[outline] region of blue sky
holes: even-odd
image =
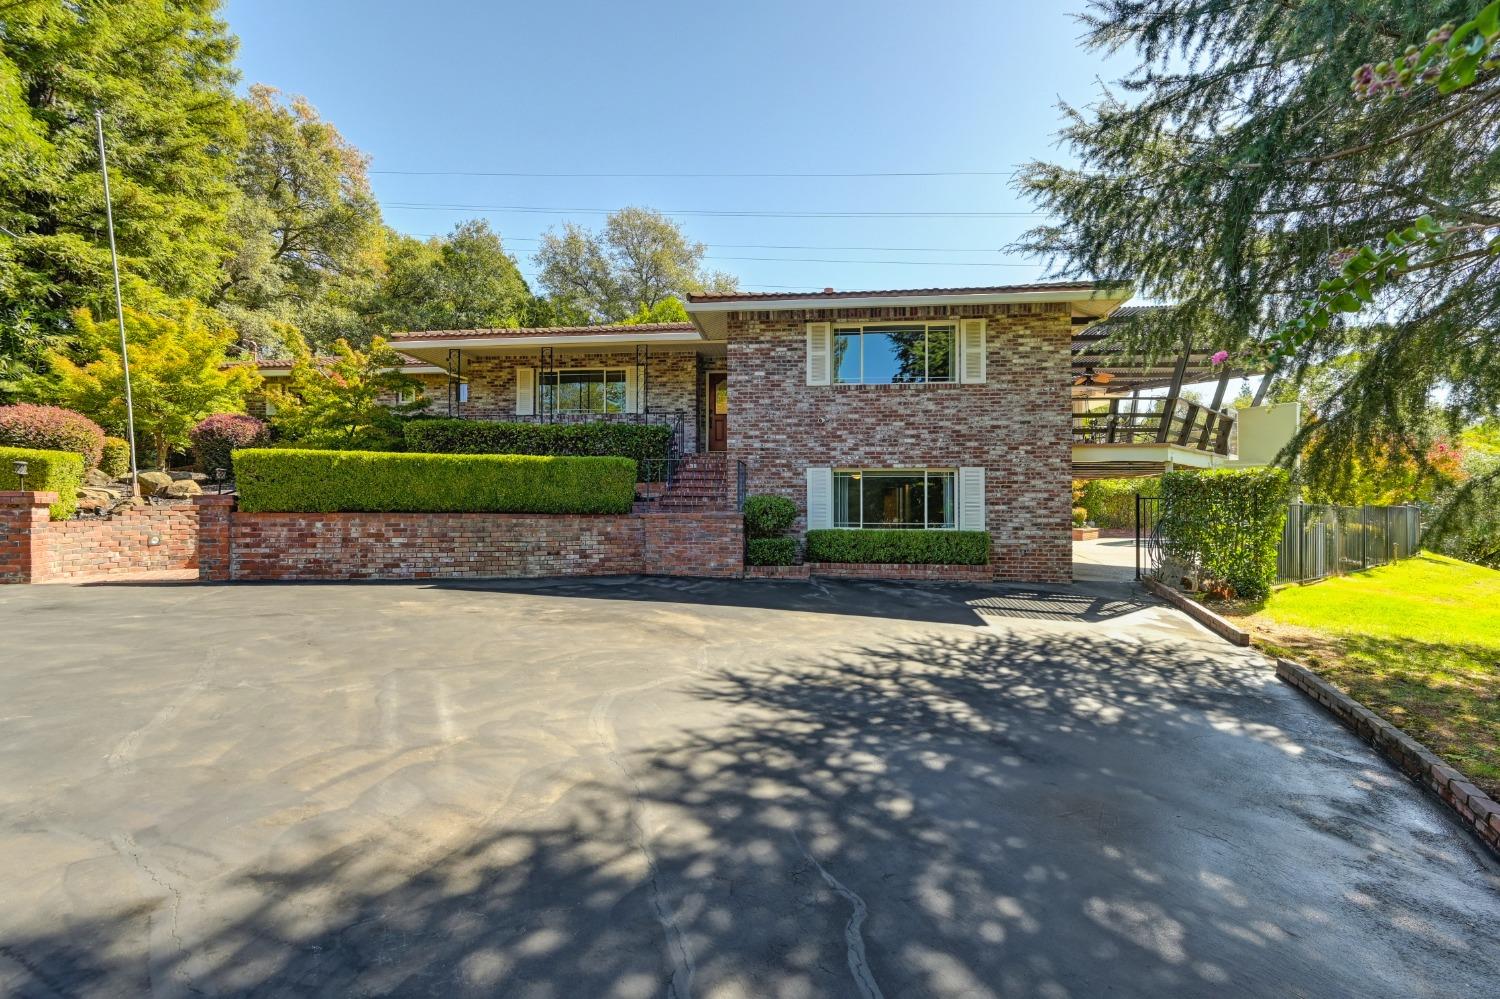
[[[1080,1],[1062,4],[881,0],[736,4],[579,2],[487,3],[444,0],[229,0],[224,14],[241,41],[239,64],[245,79],[304,95],[373,159],[371,178],[389,224],[413,234],[443,233],[465,217],[488,217],[531,278],[536,236],[568,220],[596,227],[604,216],[587,210],[643,204],[675,215],[690,236],[709,245],[707,266],[735,273],[746,288],[867,288],[1006,283],[1042,277],[1040,264],[997,251],[1037,219],[1033,216],[821,218],[686,214],[690,211],[782,213],[1030,213],[1002,173],[1031,158],[1053,158],[1058,101],[1086,102],[1130,67],[1128,55],[1110,61],[1078,47]],[[985,171],[983,176],[866,177],[730,177],[723,174],[895,173]],[[698,177],[462,176],[381,171],[450,171],[552,174],[712,174]],[[506,211],[502,207],[562,209],[562,213]],[[485,206],[484,211],[429,206]]]

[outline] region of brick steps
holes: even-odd
[[[673,481],[659,498],[650,504],[653,509],[664,511],[693,511],[726,510],[730,508],[726,459],[720,454],[694,454],[683,457]]]

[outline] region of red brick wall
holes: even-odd
[[[743,526],[738,514],[707,513],[582,516],[474,514],[351,513],[318,514],[233,512],[227,529],[229,577],[238,580],[504,578],[645,573],[671,575],[736,575],[742,570]]]
[[[102,575],[197,568],[198,511],[191,502],[132,507],[105,519],[84,519],[49,523],[35,552],[36,581],[64,580]]]
[[[88,519],[52,522],[47,517],[48,494],[30,493],[0,493],[0,582],[44,582],[164,570],[192,569],[197,567],[198,511],[190,502],[132,508],[105,519]]]
[[[898,580],[944,581],[953,582],[983,582],[994,578],[993,567],[978,565],[879,564],[875,563],[816,563],[807,563],[808,574],[813,576]]]
[[[897,468],[983,466],[986,470],[987,527],[992,536],[991,563],[995,579],[1066,583],[1071,579],[1070,498],[1071,440],[1069,394],[1071,320],[1066,305],[1036,305],[739,312],[728,314],[728,358],[730,393],[729,452],[747,463],[749,492],[783,494],[800,506],[799,529],[805,528],[806,467]],[[987,316],[987,384],[807,386],[805,324],[811,321],[931,321]]]

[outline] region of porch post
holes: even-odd
[[[1170,425],[1181,390],[1192,347],[1192,337],[1190,333],[1184,340],[1181,354],[1178,360],[1164,405],[1157,433],[1156,444],[1165,444],[1170,431]]]
[[[636,365],[639,372],[638,397],[637,403],[638,411],[638,422],[643,423],[647,422],[649,411],[649,344],[636,344]]]
[[[1230,371],[1226,364],[1218,381],[1212,403],[1199,440],[1198,446],[1199,450],[1206,450],[1212,438],[1215,426],[1219,419],[1220,412],[1226,392]]]
[[[547,385],[551,382],[555,367],[553,348],[549,345],[541,347],[539,351],[539,383],[537,388],[540,403],[535,410],[540,422],[553,422],[559,389],[557,385],[553,385],[553,392],[549,394],[545,390]]]

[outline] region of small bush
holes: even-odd
[[[628,459],[605,457],[553,457],[510,455],[454,455],[282,449],[242,449],[235,456],[240,508],[246,511],[330,512],[351,511],[394,512],[491,512],[569,514],[624,514],[632,510],[636,467]]]
[[[240,449],[258,447],[268,440],[268,428],[264,422],[250,415],[231,413],[213,414],[199,422],[190,432],[195,462],[199,471],[212,475],[215,469],[222,468],[233,478],[233,464],[232,451]]]
[[[807,531],[806,561],[814,562],[983,565],[989,560],[990,534],[981,531],[824,529]]]
[[[1082,527],[1087,523],[1088,515],[1088,510],[1083,507],[1074,507],[1072,510],[1072,523],[1074,527]]]
[[[752,538],[747,542],[746,561],[750,565],[774,566],[795,564],[797,547],[795,538],[791,537]]]
[[[0,446],[75,452],[83,458],[86,468],[97,468],[101,460],[105,437],[104,431],[92,420],[80,413],[59,407],[26,404],[0,406]]]
[[[111,478],[118,479],[128,476],[130,469],[130,445],[126,439],[115,437],[105,437],[99,469]]]
[[[49,507],[49,518],[53,520],[66,520],[76,512],[78,498],[77,493],[83,482],[85,468],[82,456],[72,451],[0,447],[0,490],[15,490],[20,488],[20,482],[13,469],[13,463],[18,460],[27,462],[28,468],[24,484],[28,491],[57,492],[59,499]]]
[[[613,422],[562,423],[508,422],[441,418],[421,418],[408,421],[403,431],[408,451],[444,454],[503,454],[563,456],[626,457],[637,461],[668,458],[672,431],[668,425]]]
[[[744,505],[745,530],[750,538],[773,539],[786,532],[796,520],[797,508],[794,502],[784,497],[757,493],[746,498]]]
[[[1284,469],[1256,468],[1166,473],[1161,480],[1161,513],[1158,523],[1164,559],[1196,568],[1209,584],[1228,584],[1239,597],[1255,600],[1268,595],[1276,577],[1277,554],[1285,522],[1290,494],[1289,477]]]

